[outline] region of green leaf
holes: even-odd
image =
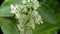
[[[60,13],[59,13],[57,14],[56,15],[56,19],[57,23],[59,23],[60,25]]]
[[[6,7],[7,8],[2,8],[0,11],[0,17],[10,17],[14,15],[12,14],[11,14],[9,10],[11,9],[9,9]]]
[[[55,24],[56,22],[55,16],[53,10],[48,6],[44,4],[39,4],[42,6],[38,8],[39,14],[42,16],[43,20],[49,23]]]
[[[4,34],[19,34],[18,29],[17,31],[16,25],[12,24],[9,19],[9,22],[8,20],[4,18],[0,18],[0,22],[1,28]]]
[[[45,32],[49,32],[59,29],[60,24],[53,25],[53,24],[44,23],[44,24],[37,26],[36,29],[33,30],[33,34],[44,34],[44,32],[47,33]]]
[[[13,4],[22,4],[21,1],[22,0],[5,0],[1,6],[0,9],[0,17],[9,17],[14,16],[14,15],[10,13],[11,9],[10,6]]]
[[[39,11],[39,13],[42,17],[44,21],[44,24],[36,26],[36,29],[33,30],[33,34],[51,34],[51,33],[47,33],[47,32],[50,32],[59,29],[60,24],[58,24],[56,22],[55,16],[53,10],[49,7],[47,5],[44,4],[41,4],[41,7],[39,7],[38,11]],[[51,23],[54,23],[54,24],[51,24]],[[55,23],[56,23],[56,24]]]

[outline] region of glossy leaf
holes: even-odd
[[[42,16],[43,20],[49,23],[55,24],[56,22],[55,16],[53,10],[48,6],[44,4],[41,4],[41,7],[38,8],[39,14]]]
[[[10,6],[13,4],[22,4],[21,1],[22,0],[5,0],[1,6],[0,9],[0,17],[10,17],[14,15],[10,13],[11,10]]]
[[[19,34],[18,29],[17,31],[16,25],[12,24],[13,23],[9,21],[11,20],[7,20],[4,18],[0,18],[0,25],[2,30],[4,34]]]

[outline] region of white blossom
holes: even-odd
[[[14,14],[15,14],[15,18],[18,19],[19,24],[18,22],[17,27],[20,32],[20,34],[32,34],[32,29],[35,29],[35,24],[43,24],[42,18],[38,11],[37,10],[39,6],[40,6],[38,1],[36,0],[22,0],[22,3],[24,4],[17,5],[19,4],[15,4],[10,6],[11,8],[11,13]]]
[[[18,20],[20,18],[20,14],[18,13],[15,14],[15,15]]]
[[[13,10],[15,8],[14,5],[11,5],[11,9]]]
[[[28,2],[26,0],[22,0],[24,5],[25,4]]]
[[[30,19],[31,27],[33,29],[35,29],[35,24],[33,19]]]
[[[15,12],[15,10],[12,10],[10,13],[14,14]]]
[[[30,0],[27,0],[28,3],[30,3]]]

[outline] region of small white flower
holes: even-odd
[[[21,18],[20,17],[20,13],[17,13],[15,14],[17,19]]]
[[[41,24],[42,24],[45,22],[41,21],[40,20]]]
[[[21,29],[22,32],[24,32],[24,29]]]
[[[26,13],[27,12],[27,8],[26,5],[23,5],[22,10]]]
[[[11,5],[11,13],[14,14],[16,9],[14,5]]]
[[[39,7],[39,2],[37,1],[35,5],[37,6],[35,7]]]
[[[17,26],[20,31],[24,32],[24,30],[23,25],[17,24]]]
[[[35,23],[33,22],[31,22],[31,28],[34,29],[35,29]]]
[[[19,5],[15,4],[15,8],[18,9],[19,9]]]
[[[33,13],[36,15],[38,15],[38,11],[34,10]]]
[[[14,5],[11,5],[11,12],[12,14],[16,13],[18,6],[16,3],[14,7]]]
[[[22,0],[24,5],[25,4],[28,2],[26,0]]]
[[[30,27],[33,29],[35,29],[35,26],[34,19],[30,18],[29,24],[30,22]]]
[[[11,13],[14,14],[15,12],[15,10],[12,10]]]
[[[17,9],[19,7],[16,3],[15,6]]]
[[[11,5],[11,9],[13,10],[14,9],[14,5]]]
[[[18,29],[21,30],[21,26],[20,28],[19,24],[17,24]]]
[[[14,10],[16,10],[16,7],[13,5],[11,5],[11,9]]]
[[[28,3],[30,3],[30,0],[27,0]]]
[[[35,5],[34,7],[35,11],[37,8]]]
[[[35,23],[40,25],[40,21],[37,19],[35,22]]]

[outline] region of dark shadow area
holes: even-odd
[[[38,0],[40,2],[43,0]]]
[[[0,7],[1,5],[2,4],[4,0],[0,0]]]
[[[60,34],[60,30],[58,30],[58,34]]]
[[[4,34],[3,33],[1,29],[0,27],[0,34]]]
[[[2,4],[4,0],[0,0],[0,7],[1,5]],[[0,27],[0,34],[4,34],[3,33]]]
[[[58,1],[60,5],[60,0],[58,0]]]

